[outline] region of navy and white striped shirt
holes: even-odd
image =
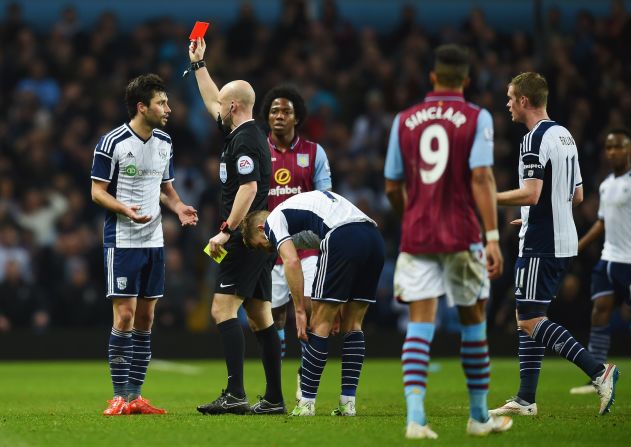
[[[163,235],[161,223],[160,192],[162,183],[174,181],[172,141],[168,134],[158,129],[154,129],[151,137],[146,142],[136,135],[128,124],[123,124],[102,137],[95,148],[91,174],[91,178],[109,183],[107,191],[119,201],[127,205],[140,205],[139,215],[151,215],[151,221],[142,224],[134,222],[126,217],[107,210],[104,227],[104,247],[137,248],[163,247]]]
[[[311,191],[290,197],[275,208],[268,217],[265,223],[265,234],[268,239],[277,249],[284,242],[291,239],[298,249],[318,248],[321,240],[338,227],[351,223],[362,222],[369,222],[377,227],[376,223],[344,197],[329,191]]]
[[[521,143],[519,167],[519,183],[522,188],[525,181],[536,179],[544,180],[543,186],[537,206],[521,206],[522,226],[519,235],[520,239],[519,256],[526,257],[552,257],[561,258],[577,256],[578,239],[572,212],[572,202],[576,188],[583,186],[576,144],[569,131],[564,127],[551,120],[541,120],[530,132],[525,135]]]

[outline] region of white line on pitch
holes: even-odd
[[[196,375],[201,374],[202,369],[196,366],[179,363],[174,362],[165,360],[152,359],[150,363],[150,369],[158,370],[160,371],[178,373],[188,375]]]

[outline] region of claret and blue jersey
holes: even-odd
[[[414,254],[445,253],[469,250],[472,245],[481,243],[480,230],[471,189],[471,170],[481,167],[491,167],[493,163],[493,124],[491,115],[488,111],[466,101],[460,92],[430,92],[423,102],[401,112],[394,119],[390,136],[385,165],[385,176],[387,180],[404,182],[408,199],[402,222],[401,251]]]
[[[136,134],[128,124],[124,124],[101,137],[96,147],[91,174],[92,179],[109,183],[107,191],[119,201],[127,205],[140,205],[139,215],[151,215],[151,220],[143,224],[136,223],[124,216],[107,210],[104,227],[104,247],[131,248],[163,247],[163,235],[161,223],[160,193],[162,183],[174,181],[172,141],[168,134],[158,129],[154,129],[151,137],[145,141]]]

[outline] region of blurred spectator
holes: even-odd
[[[15,260],[11,260],[5,264],[4,273],[4,278],[0,283],[0,332],[5,332],[15,328],[31,328],[36,332],[42,332],[46,330],[49,324],[50,320],[46,304],[41,290],[35,285],[28,283],[25,279],[19,263]]]
[[[7,267],[10,262],[15,262],[25,281],[29,283],[33,281],[33,272],[31,266],[31,259],[30,254],[25,248],[20,245],[19,234],[16,228],[10,224],[6,224],[0,228],[0,282],[4,280]]]
[[[56,80],[48,76],[46,64],[41,60],[31,61],[29,66],[30,70],[29,77],[22,80],[17,84],[17,92],[26,91],[34,93],[39,99],[44,106],[50,109],[54,108],[57,104],[60,98],[60,91],[59,86]]]
[[[23,228],[30,231],[34,234],[36,244],[40,246],[47,247],[55,243],[56,237],[55,225],[57,221],[68,208],[68,200],[56,191],[49,191],[48,194],[37,188],[30,188],[24,195],[21,206],[16,212],[15,218],[17,223]]]
[[[57,291],[57,300],[53,317],[53,324],[61,326],[87,326],[91,327],[108,325],[110,321],[109,314],[110,307],[103,295],[103,289],[99,287],[92,281],[88,263],[83,258],[73,258],[68,264],[64,279]]]

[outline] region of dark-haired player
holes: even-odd
[[[593,305],[590,336],[588,350],[598,362],[606,363],[609,351],[611,334],[609,324],[612,313],[617,303],[623,302],[631,308],[631,133],[625,129],[613,129],[607,133],[605,141],[605,153],[613,172],[602,182],[599,189],[600,201],[597,220],[589,231],[578,241],[578,251],[581,252],[587,246],[604,235],[605,239],[600,261],[594,267],[591,280],[591,294]],[[595,393],[596,389],[590,381],[587,385],[571,388],[570,393],[575,394]]]
[[[324,149],[318,144],[301,137],[297,133],[297,129],[305,122],[307,111],[304,100],[295,87],[288,85],[280,85],[270,90],[263,99],[261,114],[269,126],[270,130],[267,140],[270,149],[272,165],[272,174],[269,193],[268,205],[270,212],[288,198],[300,193],[315,190],[330,190],[332,186],[329,163]],[[287,307],[290,300],[290,292],[284,273],[282,262],[279,256],[272,273],[272,316],[281,341],[282,358],[285,354],[285,330]],[[304,277],[304,296],[309,300],[316,269],[318,249],[299,250]],[[307,313],[311,307],[307,302]],[[300,399],[298,385],[297,398]]]
[[[171,137],[161,130],[166,124],[171,111],[163,82],[157,75],[150,74],[136,77],[127,87],[125,99],[131,120],[101,137],[95,149],[91,174],[93,202],[106,209],[104,229],[104,254],[107,298],[112,301],[113,323],[109,340],[109,362],[114,395],[103,415],[109,416],[135,413],[146,414],[164,414],[165,410],[153,407],[140,393],[151,356],[151,331],[155,306],[164,293],[164,275],[165,267],[160,202],[177,214],[183,226],[196,225],[198,219],[196,210],[182,202],[173,186],[173,151]]]
[[[394,277],[395,297],[409,305],[409,320],[402,356],[407,415],[406,438],[436,438],[437,434],[428,427],[424,407],[424,399],[438,297],[446,294],[457,304],[461,326],[461,359],[469,392],[470,408],[467,433],[479,436],[507,430],[513,425],[511,418],[488,416],[487,397],[490,379],[490,365],[486,334],[485,301],[482,293],[485,283],[485,262],[490,280],[501,275],[503,262],[498,241],[495,182],[491,167],[493,163],[493,123],[489,112],[465,101],[463,91],[469,81],[469,55],[466,49],[456,45],[444,45],[436,48],[434,68],[430,74],[433,89],[423,102],[399,113],[393,121],[385,167],[386,192],[392,206],[402,217],[401,246]],[[478,219],[475,212],[476,205],[486,232],[486,246],[483,250]]]

